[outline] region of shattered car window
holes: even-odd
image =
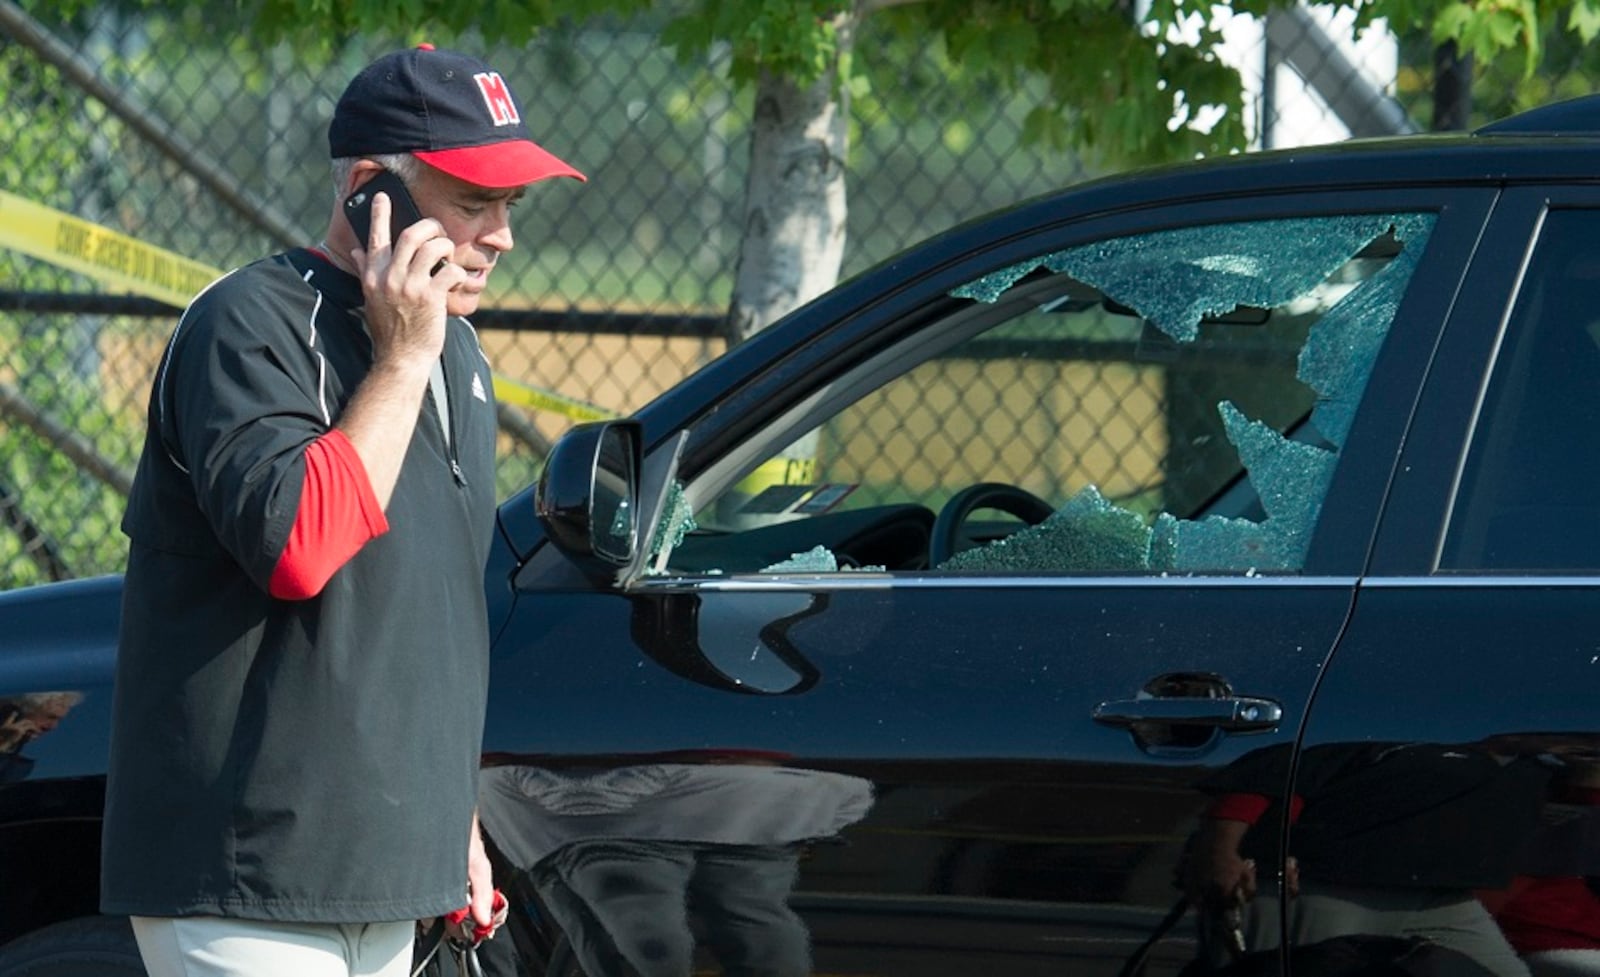
[[[649,557],[646,564],[647,572],[659,574],[674,548],[679,545],[690,532],[697,528],[693,512],[686,500],[684,487],[681,482],[674,481],[668,488],[661,515],[657,518],[648,549]]]
[[[670,564],[691,572],[808,573],[871,569],[1002,572],[1292,572],[1302,567],[1333,473],[1373,367],[1433,227],[1432,214],[1373,214],[1204,225],[1095,242],[1019,262],[951,290],[968,303],[905,344],[901,368],[863,367],[860,393],[814,428],[777,432],[768,458],[710,500],[700,499]],[[945,511],[965,488],[999,485],[1003,502],[985,509]]]
[[[1395,218],[1351,216],[1313,220],[1282,220],[1243,224],[1211,225],[1113,240],[1056,252],[1003,270],[953,291],[952,295],[989,301],[1038,266],[1071,274],[1140,313],[1147,322],[1181,342],[1194,342],[1204,318],[1230,312],[1240,306],[1264,308],[1280,305],[1306,293],[1347,262],[1363,246],[1388,230]]]

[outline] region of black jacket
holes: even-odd
[[[359,316],[359,282],[303,249],[260,261],[223,277],[195,299],[178,324],[152,393],[148,434],[123,526],[132,543],[124,594],[104,835],[102,907],[105,912],[164,916],[198,914],[315,922],[363,922],[428,917],[466,904],[465,867],[486,696],[488,639],[482,575],[494,525],[494,411],[490,371],[468,323],[451,320],[444,358],[452,433],[448,445],[428,397],[386,513],[390,530],[367,543],[312,599],[290,602],[270,598],[266,588],[295,518],[307,445],[330,428],[370,367],[371,345]]]

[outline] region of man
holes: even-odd
[[[123,526],[132,542],[125,586],[104,836],[102,911],[129,915],[152,977],[218,975],[305,977],[408,974],[415,921],[469,907],[463,929],[488,934],[499,921],[474,807],[486,688],[488,635],[482,576],[493,529],[495,416],[488,365],[468,324],[498,257],[513,246],[508,210],[531,182],[579,173],[532,142],[502,76],[474,58],[424,47],[382,57],[350,82],[328,132],[337,190],[325,241],[256,262],[213,283],[186,310],[172,337],[151,393],[148,434]],[[370,237],[358,240],[343,214],[343,200],[387,167],[403,177],[423,219],[391,237],[389,196],[374,194]]]
[[[51,691],[25,694],[0,700],[0,784],[24,780],[31,774],[35,761],[21,752],[32,741],[54,730],[72,709],[82,701],[82,693],[71,691]]]
[[[1528,970],[1475,893],[1507,888],[1535,834],[1552,770],[1536,753],[1515,752],[1511,742],[1465,744],[1364,741],[1319,743],[1296,755],[1291,742],[1248,752],[1208,777],[1200,788],[1214,797],[1192,842],[1182,874],[1191,902],[1206,914],[1206,936],[1222,936],[1232,951],[1275,949],[1286,933],[1306,970],[1318,947],[1361,945],[1405,948],[1407,939],[1420,939],[1447,951],[1429,972],[1470,977],[1528,977]],[[1221,963],[1222,946],[1201,951]],[[1285,821],[1289,854],[1279,858]],[[1294,792],[1284,803],[1292,761]]]

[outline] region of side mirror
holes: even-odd
[[[567,432],[553,447],[535,490],[534,508],[552,543],[583,571],[599,579],[610,580],[635,559],[639,546],[639,477],[642,446],[641,426],[636,421],[614,420],[578,425]]]

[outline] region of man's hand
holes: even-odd
[[[493,936],[507,918],[508,906],[504,896],[494,888],[491,865],[483,844],[477,819],[475,814],[469,842],[468,867],[469,901],[464,914],[451,914],[448,918],[450,937],[466,943],[475,944]]]
[[[336,423],[356,449],[380,507],[387,509],[409,446],[431,370],[442,354],[446,333],[448,292],[467,278],[465,270],[447,261],[435,276],[429,271],[455,251],[440,222],[426,218],[408,227],[394,243],[389,240],[390,199],[380,192],[374,196],[372,226],[366,247],[351,252],[360,274],[366,304],[364,316],[373,344],[374,363]]]
[[[373,341],[375,362],[383,363],[392,359],[429,364],[441,354],[445,332],[446,302],[449,291],[466,280],[466,271],[448,261],[456,247],[439,222],[427,217],[408,227],[393,241],[389,240],[392,203],[386,193],[374,196],[369,240],[352,254],[360,272],[366,303],[366,319]]]
[[[1219,910],[1243,904],[1253,898],[1257,889],[1256,866],[1254,860],[1239,856],[1239,843],[1248,827],[1245,823],[1226,819],[1205,818],[1195,836],[1185,866],[1183,884],[1192,904],[1203,909]]]

